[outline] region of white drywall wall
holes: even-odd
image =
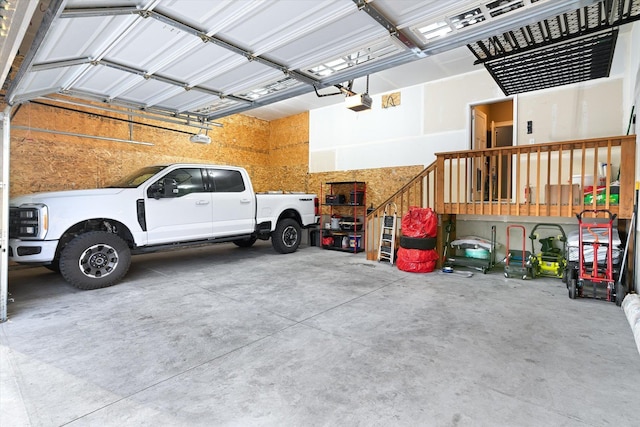
[[[525,144],[532,138],[538,143],[620,135],[624,133],[621,117],[623,113],[623,78],[601,79],[518,95],[518,145]],[[533,133],[527,134],[527,121],[532,121]]]
[[[400,106],[382,108],[382,95],[372,95],[373,105],[371,110],[356,112],[350,110],[341,104],[310,111],[310,172],[375,168],[396,166],[427,165],[434,161],[436,152],[466,149],[464,128],[457,131],[426,135],[422,132],[423,102],[424,85],[418,85],[401,90]]]
[[[349,109],[342,103],[310,111],[310,148],[314,150],[326,150],[351,145],[367,144],[374,141],[402,139],[421,135],[421,110],[422,86],[415,86],[401,90],[401,105],[395,107],[381,108],[381,95],[372,95],[373,105],[370,110],[355,112]]]
[[[433,153],[468,149],[469,105],[507,99],[485,70],[481,70],[463,75],[402,89],[400,106],[382,108],[381,95],[373,95],[373,106],[371,110],[355,112],[340,104],[310,111],[310,172],[418,165],[427,166],[436,159]],[[586,138],[591,138],[625,134],[626,129],[621,118],[624,114],[624,89],[627,79],[620,76],[616,78],[602,79],[518,95],[516,100],[518,113],[516,145],[527,144],[532,139],[537,143]],[[528,120],[533,121],[533,134],[526,134]]]
[[[310,111],[309,162],[311,172],[419,165],[427,166],[435,160],[435,153],[468,149],[467,116],[470,103],[494,99],[505,99],[487,72],[480,70],[465,75],[401,89],[401,105],[382,109],[382,94],[372,95],[373,105],[371,110],[354,112],[341,105],[334,105]]]
[[[424,133],[428,134],[467,129],[470,104],[487,103],[507,99],[490,75],[483,67],[479,70],[461,75],[424,84]]]

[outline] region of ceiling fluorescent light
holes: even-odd
[[[211,143],[211,139],[208,135],[199,133],[197,134],[191,135],[189,139],[192,143],[206,144],[210,144]]]

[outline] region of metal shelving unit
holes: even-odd
[[[321,248],[354,253],[364,252],[366,245],[365,223],[366,219],[366,183],[361,181],[338,181],[334,182],[326,182],[321,192],[322,201],[321,234]]]

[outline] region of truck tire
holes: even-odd
[[[123,239],[114,234],[101,231],[94,231],[79,235],[69,242],[63,250],[60,257],[60,271],[65,280],[75,287],[84,290],[91,290],[111,286],[121,280],[129,269],[131,258],[130,249]]]
[[[571,279],[569,283],[568,290],[570,300],[571,299],[576,299],[577,297],[577,290],[576,279]]]
[[[55,258],[50,264],[46,265],[44,265],[44,267],[56,273],[60,273],[60,263],[58,258]]]
[[[417,238],[404,236],[400,236],[400,246],[406,249],[431,250],[436,248],[437,242],[437,238],[431,238],[427,237],[423,238]]]
[[[626,294],[626,288],[623,284],[619,283],[615,283],[615,293],[616,291],[615,300],[616,306],[620,307],[621,306],[623,301]]]
[[[301,228],[297,221],[290,218],[286,218],[279,221],[271,235],[272,246],[276,252],[284,254],[295,252],[299,246],[301,235]]]
[[[233,243],[237,246],[241,248],[248,248],[252,246],[256,242],[257,238],[258,237],[250,237],[250,238],[234,240]]]

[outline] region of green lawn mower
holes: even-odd
[[[534,279],[538,273],[537,259],[532,252],[526,251],[526,231],[523,225],[507,225],[506,231],[507,237],[507,254],[505,261],[504,274],[506,278],[518,277],[524,280],[529,279]],[[511,238],[512,230],[520,230],[522,234],[521,236],[522,248],[521,250],[512,249]]]
[[[537,275],[540,276],[562,278],[566,267],[566,251],[567,237],[562,227],[558,224],[546,223],[541,223],[535,225],[530,234],[530,238],[532,243],[532,253],[536,254],[537,261]],[[536,241],[540,243],[540,248],[539,252],[536,251]]]

